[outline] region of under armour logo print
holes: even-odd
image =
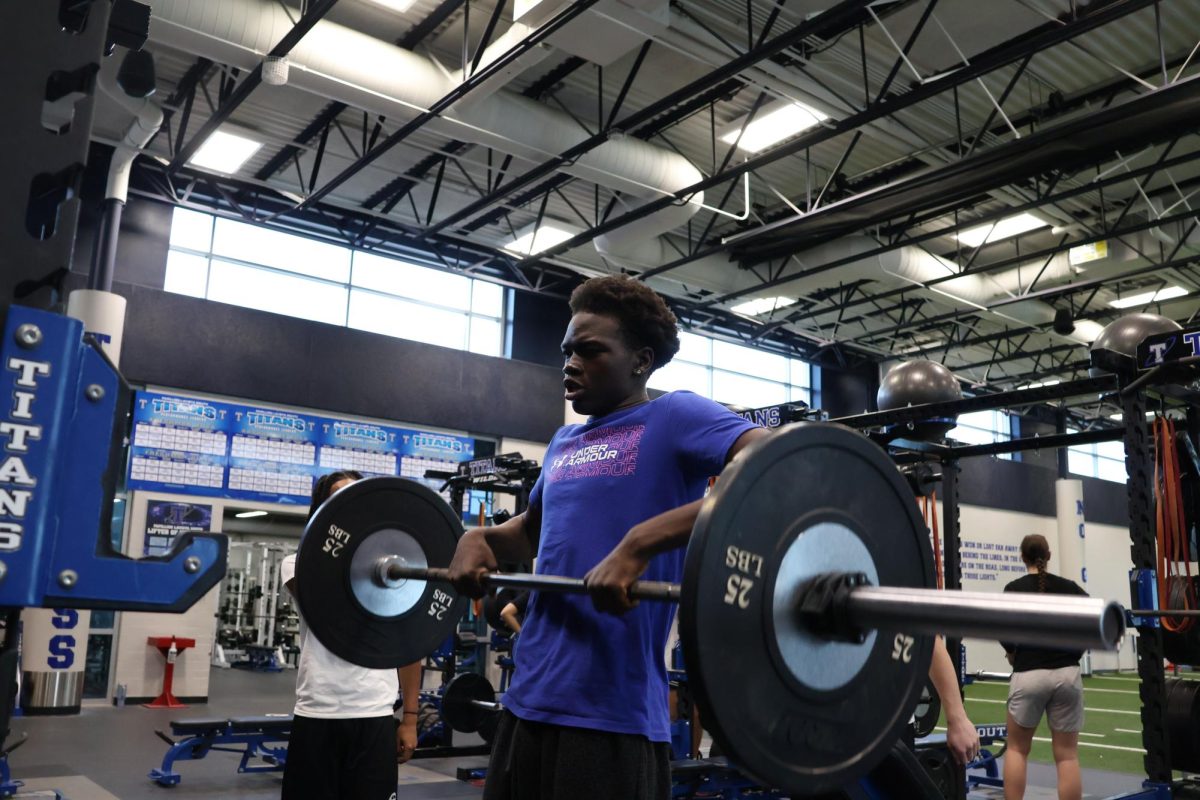
[[[573,443],[568,443],[549,466],[548,477],[550,481],[568,480],[586,477],[605,476],[620,477],[634,474],[637,466],[640,440],[644,432],[645,425],[634,425],[596,430],[585,434]]]

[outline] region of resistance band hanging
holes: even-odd
[[[944,589],[943,565],[936,500],[936,490],[934,490],[928,498],[923,495],[919,497],[919,502],[926,525],[930,528],[932,535],[933,550],[936,578],[936,585],[938,589]]]
[[[1196,596],[1190,572],[1190,553],[1181,495],[1181,478],[1174,422],[1162,415],[1154,419],[1153,430],[1155,445],[1155,491],[1157,534],[1157,579],[1160,608],[1170,610],[1188,610],[1196,607]],[[1186,631],[1194,625],[1195,618],[1162,617],[1163,629],[1174,632]],[[1181,586],[1177,603],[1172,601],[1171,588]]]

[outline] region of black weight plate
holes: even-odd
[[[932,653],[932,638],[872,630],[863,644],[826,641],[809,634],[792,613],[798,586],[810,575],[831,571],[864,571],[876,586],[933,587],[934,573],[929,538],[909,486],[882,450],[854,430],[827,423],[796,423],[749,447],[725,470],[702,507],[686,556],[679,626],[690,680],[706,724],[729,759],[767,786],[796,794],[815,794],[853,783],[886,755],[907,724],[925,682]]]
[[[489,713],[485,718],[478,732],[480,736],[485,742],[490,744],[493,740],[497,731],[502,712],[498,710]]]
[[[493,709],[477,706],[473,701],[495,703],[495,692],[489,681],[484,677],[476,673],[460,673],[450,680],[443,691],[441,702],[442,717],[453,730],[461,732],[475,732],[480,730],[489,716],[495,713]]]
[[[422,484],[396,477],[379,477],[357,481],[336,493],[322,505],[306,527],[297,556],[298,603],[306,624],[326,648],[347,661],[370,668],[394,668],[421,660],[451,636],[467,604],[448,584],[408,580],[386,589],[373,581],[374,564],[383,556],[402,555],[411,566],[448,567],[463,527],[443,498]]]
[[[930,735],[934,731],[941,714],[941,704],[940,697],[933,686],[931,681],[927,681],[921,692],[912,720],[912,726],[914,737],[920,739]]]

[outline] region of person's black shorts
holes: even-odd
[[[393,716],[345,719],[321,719],[295,715],[290,733],[283,781],[282,800],[395,800],[398,783],[395,722]]]
[[[498,723],[482,800],[663,800],[670,797],[669,744],[650,741],[643,736],[614,733],[521,720],[506,709]]]

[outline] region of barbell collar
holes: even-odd
[[[372,576],[375,583],[384,588],[397,588],[403,584],[406,579],[404,575],[397,575],[393,578],[393,570],[407,568],[407,562],[401,557],[397,555],[389,555],[377,560]]]
[[[1124,612],[1119,604],[1101,599],[1041,594],[991,593],[866,586],[853,589],[845,594],[845,618],[858,628],[922,633],[957,638],[980,638],[1059,650],[1117,650],[1125,630]]]

